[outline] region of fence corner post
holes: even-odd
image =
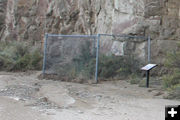
[[[43,74],[43,78],[44,78],[46,66],[46,55],[47,45],[48,33],[45,33],[44,42],[44,51],[43,64],[43,72],[42,70]]]
[[[99,48],[100,38],[100,34],[97,34],[97,43],[96,56],[96,66],[95,77],[96,85],[99,81],[98,80],[98,69],[99,65],[98,67],[99,61]]]
[[[151,61],[151,38],[152,37],[148,36],[148,63],[152,62]]]

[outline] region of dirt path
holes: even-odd
[[[46,115],[41,114],[40,111],[35,111],[37,110],[28,107],[24,107],[24,103],[23,105],[22,103],[15,100],[4,97],[0,97],[0,119],[3,120],[49,120],[48,116]]]
[[[180,104],[179,101],[164,100],[162,97],[161,92],[153,88],[145,89],[147,88],[140,88],[135,85],[131,85],[124,81],[105,82],[97,85],[89,85],[70,83],[56,81],[44,80],[38,80],[36,72],[30,74],[26,73],[0,73],[0,120],[164,120],[165,110],[165,105],[175,105]]]

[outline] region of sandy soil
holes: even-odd
[[[37,78],[38,72],[31,73],[0,73],[0,120],[165,120],[165,105],[176,105],[180,104],[180,101],[168,100],[162,99],[163,91],[160,91],[154,88],[141,88],[136,85],[131,85],[124,81],[118,81],[104,82],[97,85],[91,85],[71,83],[57,81],[47,80],[38,80]]]

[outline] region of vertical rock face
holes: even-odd
[[[113,0],[111,1],[103,0],[42,0],[0,0],[0,12],[1,16],[0,19],[1,30],[2,26],[6,26],[6,30],[4,36],[5,39],[9,39],[13,38],[19,40],[24,40],[41,41],[42,36],[45,32],[52,33],[70,34],[74,33],[85,34],[108,33],[119,34],[125,33],[126,34],[132,34],[139,35],[150,34],[153,39],[177,39],[179,30],[179,23],[180,13],[179,6],[180,2],[177,0],[135,0]]]
[[[158,63],[162,63],[165,52],[171,49],[174,49],[178,40],[180,39],[179,35],[180,33],[180,0],[27,0],[0,0],[0,36],[2,40],[11,40],[26,41],[30,42],[34,44],[39,44],[43,41],[44,33],[69,34],[94,34],[99,33],[120,34],[143,35],[150,35],[153,40],[152,43],[152,57],[154,61]],[[144,52],[146,48],[147,43],[136,44],[135,53],[141,58],[145,57]],[[116,40],[113,44],[111,40],[110,44],[112,48],[113,52],[116,51],[118,52],[114,54],[122,54],[122,48],[124,44],[117,41]]]
[[[165,53],[170,50],[176,49],[177,45],[177,41],[178,42],[180,38],[179,33],[180,35],[180,1],[178,0],[146,0],[145,18],[147,24],[148,22],[146,31],[148,34],[149,32],[153,39],[152,44],[152,55],[153,61],[158,62],[156,63],[161,63],[165,60],[162,58],[165,58]]]
[[[5,23],[6,13],[6,9],[7,1],[5,0],[0,0],[0,40],[5,30]]]
[[[178,35],[180,19],[180,1],[178,0],[146,0],[145,19],[152,25],[148,25],[148,27],[151,29],[147,32],[149,32],[155,37],[159,39],[170,40],[176,40],[180,37],[176,36]],[[152,24],[154,22],[157,27],[153,27],[154,24]],[[156,29],[156,34],[154,34],[155,32]]]
[[[142,31],[136,27],[142,22],[144,14],[144,4],[143,0],[134,1],[132,0],[115,0],[111,1],[101,0],[55,0],[52,1],[48,0],[7,0],[6,29],[4,36],[5,39],[9,40],[13,39],[22,40],[28,40],[32,42],[37,42],[41,41],[42,37],[45,32],[52,33],[70,34],[75,33],[84,34],[107,33],[112,33],[116,34],[125,33],[132,33],[130,32],[141,34]]]
[[[45,18],[44,17],[46,13],[47,5],[46,1],[44,0],[27,0],[29,1],[23,0],[9,0],[7,1],[6,18],[6,30],[4,35],[4,39],[9,40],[16,40],[20,41],[23,40],[28,40],[33,43],[40,42],[42,38],[42,36],[43,30],[45,25],[44,24]]]
[[[165,59],[166,53],[171,50],[176,50],[177,46],[177,42],[178,43],[180,38],[179,33],[180,35],[180,28],[179,30],[180,24],[180,1],[178,0],[146,0],[145,18],[146,22],[146,33],[149,33],[152,37],[153,38],[152,45],[152,51],[151,49],[152,54],[152,58],[153,62],[155,62],[163,66],[162,62],[163,63]],[[166,72],[162,69],[157,72],[157,73],[161,73]],[[149,21],[149,25],[148,23]]]
[[[138,27],[137,27],[143,19],[144,13],[144,1],[142,0],[135,0],[137,1],[131,0],[118,0],[108,1],[103,0],[99,1],[99,4],[96,4],[96,20],[97,32],[100,33],[112,33],[117,34],[126,33],[132,33],[136,34],[137,33],[136,31],[138,31],[138,33],[138,34],[142,34],[140,30],[139,32],[138,30]],[[97,1],[96,3],[98,3]]]

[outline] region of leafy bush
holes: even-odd
[[[134,57],[128,56],[116,56],[112,55],[110,56],[100,55],[99,59],[99,63],[98,74],[101,79],[107,79],[117,77],[123,77],[123,78],[128,76],[134,73],[136,73],[140,72],[139,69],[139,65],[138,61],[133,58]],[[92,76],[94,75],[95,67],[96,60],[95,59],[91,59],[87,65],[85,70],[87,74],[90,74],[87,76]]]
[[[180,50],[174,51],[176,50],[169,52],[168,51],[166,59],[165,64],[166,67],[172,70],[177,69],[179,70],[180,68]]]
[[[168,99],[180,99],[180,84],[178,84],[174,86],[169,90],[169,95],[165,97]]]
[[[167,57],[165,63],[165,67],[169,70],[169,74],[163,76],[163,84],[165,88],[170,88],[178,84],[180,84],[180,50],[176,50],[178,51],[172,51],[168,53],[167,52]]]
[[[113,56],[102,56],[100,57],[99,72],[99,76],[103,78],[111,78],[116,76],[117,77],[126,77],[134,73],[137,73],[139,71],[139,67],[138,67],[139,65],[137,60],[135,60],[133,56],[117,56],[111,55]]]
[[[29,46],[24,43],[14,42],[8,43],[10,42],[1,42],[0,49],[0,63],[1,67],[0,70],[13,71],[20,71],[31,70],[40,69],[42,65],[40,64],[42,64],[41,59],[42,61],[42,56],[39,49],[35,48],[36,49],[31,49]]]
[[[178,84],[180,84],[180,74],[178,71],[177,73],[173,73],[171,76],[170,74],[166,75],[163,76],[163,84],[165,88],[170,88]]]
[[[164,88],[168,89],[170,92],[169,96],[167,98],[173,99],[174,98],[180,99],[179,95],[180,97],[180,49],[177,49],[177,50],[172,51],[168,53],[167,52],[167,57],[165,63],[165,67],[167,68],[169,73],[168,74],[163,76],[163,82]],[[180,44],[179,43],[179,48],[180,48]]]

